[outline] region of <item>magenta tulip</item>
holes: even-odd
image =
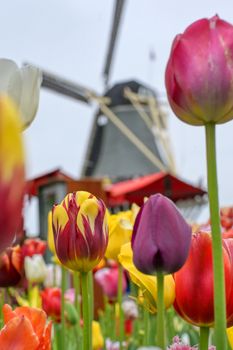
[[[210,19],[202,19],[195,22],[188,27],[183,34],[177,36],[174,40],[166,70],[166,88],[169,101],[174,113],[183,121],[189,124],[196,125],[204,125],[208,123],[223,123],[233,119],[233,26],[222,20],[216,15]]]
[[[159,272],[166,274],[174,273],[182,267],[186,260],[188,255],[191,242],[191,228],[186,222],[172,201],[160,194],[157,194],[150,197],[140,210],[136,219],[133,231],[132,241],[133,259],[135,266],[142,272],[146,274],[151,274]]]
[[[111,268],[104,268],[97,271],[94,276],[95,280],[100,284],[103,290],[105,295],[111,300],[115,300],[117,298],[118,292],[118,287],[119,271],[118,267],[113,267]],[[122,293],[125,293],[127,286],[127,281],[125,273],[123,273],[122,282]]]

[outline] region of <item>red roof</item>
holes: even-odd
[[[43,185],[45,185],[51,182],[58,181],[72,181],[75,179],[71,177],[62,172],[60,169],[55,169],[55,170],[37,177],[32,179],[32,180],[27,181],[26,186],[26,194],[28,194],[30,196],[37,196],[38,194],[38,188]]]
[[[175,202],[180,199],[185,199],[192,198],[198,195],[202,196],[207,193],[203,189],[199,188],[187,183],[176,177],[168,173],[160,172],[133,179],[109,185],[106,189],[109,207],[110,206],[120,205],[126,202],[131,203],[135,203],[139,205],[143,204],[144,198],[156,193],[161,193],[165,195],[171,199]]]

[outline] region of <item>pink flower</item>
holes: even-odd
[[[116,298],[117,297],[118,287],[118,267],[115,267],[111,268],[104,268],[97,271],[94,276],[95,276],[96,281],[100,284],[103,290],[105,295],[111,300]],[[122,289],[123,293],[126,291],[127,283],[125,274],[123,274],[123,285]]]
[[[233,67],[232,63],[233,51],[233,26],[225,21],[221,20],[217,15],[209,19],[201,19],[193,23],[185,30],[183,34],[177,35],[173,43],[169,59],[166,70],[166,86],[168,98],[171,106],[175,114],[183,121],[192,125],[204,125],[209,122],[214,123],[223,123],[233,119],[233,100],[232,96],[233,92]]]

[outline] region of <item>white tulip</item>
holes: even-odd
[[[43,255],[36,254],[31,257],[26,256],[24,260],[24,264],[25,274],[28,281],[32,283],[39,283],[43,282],[46,277],[47,272],[47,268],[44,260],[42,256]]]
[[[18,67],[14,61],[7,59],[0,59],[0,94],[6,94],[11,97],[19,109],[22,121],[22,126],[25,130],[31,123],[34,119],[38,108],[40,87],[42,82],[42,75],[41,71],[37,68],[29,65],[26,65],[21,68]]]

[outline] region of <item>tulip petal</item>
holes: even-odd
[[[129,272],[132,282],[136,284],[140,289],[149,309],[153,313],[157,311],[157,280],[156,276],[144,274],[137,269],[133,263],[133,253],[130,242],[122,246],[121,251],[119,255],[119,261],[124,268]],[[166,308],[170,307],[173,303],[175,298],[175,285],[173,277],[170,275],[165,276],[164,300]]]
[[[2,93],[7,94],[11,78],[18,70],[18,68],[15,62],[11,60],[2,58],[0,60],[0,77],[1,75],[0,84],[0,91],[1,95]]]
[[[93,235],[94,233],[95,225],[95,221],[97,216],[99,207],[96,199],[92,198],[91,198],[84,201],[81,206],[77,216],[77,225],[81,233],[85,236],[85,226],[84,228],[85,219],[85,217],[88,222],[88,226],[89,224],[92,232]]]
[[[42,75],[41,71],[37,68],[32,66],[27,65],[20,70],[22,83],[21,93],[19,105],[21,116],[23,123],[23,127],[24,129],[29,126],[34,119],[38,108],[39,100],[40,87],[42,82]],[[15,85],[14,88],[15,90]]]
[[[23,315],[29,319],[32,326],[39,339],[42,337],[46,323],[46,315],[44,311],[39,309],[30,307],[30,308],[21,306],[15,309],[16,314],[20,316],[21,315]]]
[[[32,326],[30,322],[26,317],[22,315],[22,316],[12,318],[5,326],[0,333],[0,349],[23,350],[38,350],[39,342],[38,338],[34,332]]]

